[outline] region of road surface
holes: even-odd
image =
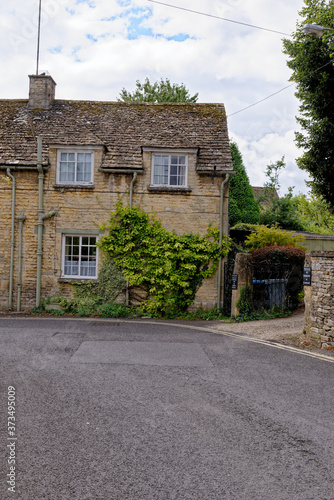
[[[333,382],[334,358],[245,337],[229,330],[214,332],[215,322],[168,322],[148,320],[115,320],[2,317],[0,321],[1,428],[3,436],[0,498],[68,500],[332,500],[334,496]]]

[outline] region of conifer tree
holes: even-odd
[[[259,207],[254,197],[253,188],[252,190],[246,170],[244,166],[241,154],[236,143],[232,141],[230,144],[234,171],[237,173],[230,178],[229,203],[229,214],[230,226],[233,226],[238,223],[242,223],[255,224],[259,222]]]

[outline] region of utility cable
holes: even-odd
[[[227,118],[228,118],[248,109],[272,97],[296,84],[296,82],[293,82],[293,83],[289,85],[266,97],[246,107],[228,115],[227,114]],[[332,61],[329,61],[329,62],[322,66],[316,69],[309,73],[309,76],[317,72],[331,64],[332,64]]]
[[[155,0],[148,0],[149,2],[173,8],[180,10],[197,14],[217,19],[245,26],[270,32],[287,36],[291,36],[291,34],[286,33],[266,28],[258,26],[253,25],[246,23],[225,18],[218,16],[202,12],[189,9],[174,5],[169,4]]]

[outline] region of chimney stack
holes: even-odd
[[[41,75],[29,75],[30,82],[29,93],[29,98],[28,107],[31,109],[42,109],[46,110],[51,107],[55,97],[55,91],[56,83],[50,75],[43,74]]]

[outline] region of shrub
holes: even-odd
[[[247,318],[251,317],[254,312],[254,309],[252,293],[251,287],[248,285],[243,286],[240,291],[240,296],[236,304],[239,313],[238,314],[239,322],[241,318]]]
[[[305,251],[299,248],[286,246],[276,246],[276,245],[258,249],[252,253],[251,263],[259,268],[263,267],[265,270],[269,266],[273,264],[288,264],[292,267],[296,265],[303,265],[305,257]]]
[[[256,230],[246,237],[246,245],[249,249],[256,250],[266,247],[279,246],[298,247],[303,250],[306,250],[306,248],[298,244],[306,239],[301,235],[296,234],[292,231],[287,231],[280,229],[276,223],[272,228],[265,225],[259,225]]]
[[[105,303],[95,308],[97,309],[93,312],[94,316],[107,317],[105,318],[112,317],[129,317],[131,313],[131,310],[124,305],[123,304]]]

